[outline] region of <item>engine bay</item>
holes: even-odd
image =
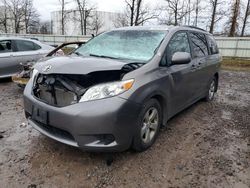
[[[144,65],[143,63],[130,63],[123,66],[121,70],[100,71],[92,72],[88,74],[84,75],[70,74],[38,74],[34,82],[33,91],[33,95],[38,99],[50,105],[58,107],[62,107],[78,103],[81,98],[88,89],[89,88],[95,85],[103,83],[118,81],[122,80],[123,76],[128,73]]]

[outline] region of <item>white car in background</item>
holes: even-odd
[[[20,38],[12,37],[0,37],[0,78],[9,77],[21,71],[23,67],[19,64],[21,63],[25,64],[31,62],[35,62],[45,56],[52,50],[54,49],[54,47],[44,44],[36,40]]]

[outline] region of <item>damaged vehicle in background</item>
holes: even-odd
[[[57,141],[89,151],[111,152],[122,151],[131,148],[137,151],[143,151],[147,149],[155,142],[161,125],[166,125],[167,121],[176,114],[202,98],[208,101],[212,100],[217,90],[219,65],[221,60],[217,46],[212,35],[198,28],[184,27],[136,27],[120,28],[100,35],[92,39],[84,45],[73,52],[71,56],[57,57],[51,57],[35,65],[32,76],[24,91],[24,105],[25,113],[28,123],[43,134]]]
[[[30,78],[30,75],[33,69],[34,64],[40,61],[41,61],[45,60],[42,58],[42,59],[35,61],[24,63],[20,63],[21,67],[22,67],[22,71],[12,76],[12,81],[22,88],[26,87],[25,86],[28,82]],[[57,56],[62,56],[70,54],[72,51],[78,48],[83,44],[86,42],[82,42],[76,41],[78,42],[70,42],[64,43],[51,51],[47,54],[46,53],[45,59],[46,57]]]
[[[19,73],[22,69],[22,65],[19,63],[27,64],[31,62],[35,62],[46,55],[52,50],[55,48],[35,40],[13,37],[0,37],[0,78],[3,78],[10,77],[15,74]]]

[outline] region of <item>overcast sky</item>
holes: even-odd
[[[50,18],[50,14],[52,11],[56,11],[60,9],[60,7],[59,0],[34,0],[34,6],[38,11],[41,16],[41,19],[44,20],[49,20]],[[115,12],[119,12],[122,11],[125,5],[124,2],[124,0],[89,0],[90,3],[95,4],[96,2],[98,10],[103,11]],[[71,4],[66,7],[70,8],[73,8],[74,5],[71,2]],[[150,4],[152,5],[152,2],[156,2],[151,0],[151,3],[150,2],[150,0],[146,0],[146,2]],[[158,0],[157,2],[159,2]]]

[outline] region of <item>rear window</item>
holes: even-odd
[[[194,58],[207,56],[208,55],[208,51],[206,38],[204,34],[200,33],[191,32],[190,35],[190,39],[193,50],[193,52]]]
[[[216,42],[213,36],[208,35],[207,37],[208,41],[208,46],[210,50],[211,54],[218,54],[219,52],[219,50]]]
[[[34,51],[40,49],[41,47],[35,43],[31,41],[21,40],[17,40],[15,41],[16,45],[17,51]]]

